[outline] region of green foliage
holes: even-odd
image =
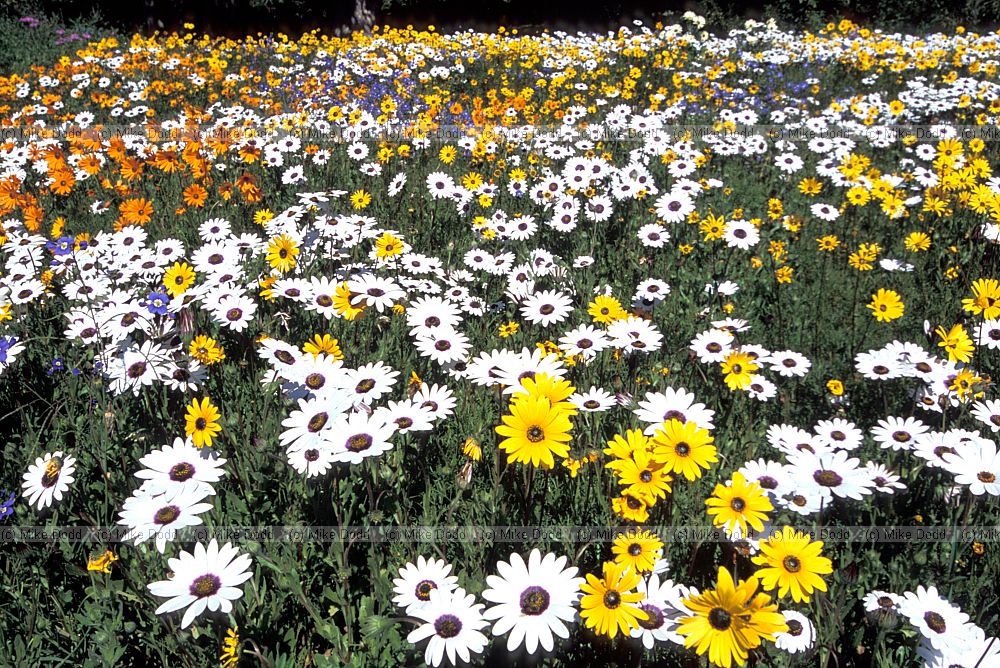
[[[0,75],[27,70],[34,64],[56,60],[63,56],[72,56],[89,42],[114,33],[95,9],[87,16],[67,20],[60,17],[58,5],[48,9],[9,0],[0,9]]]

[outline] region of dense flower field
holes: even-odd
[[[725,35],[709,35],[691,14],[679,26],[625,26],[614,34],[457,33],[387,29],[343,39],[275,35],[231,41],[184,33],[94,41],[70,57],[0,79],[0,323],[1,651],[14,665],[263,666],[533,665],[1000,666],[997,541],[1000,407],[991,379],[1000,354],[1000,179],[991,171],[1000,158],[1000,34],[891,35],[842,22],[812,35],[752,22]]]

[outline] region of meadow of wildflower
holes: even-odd
[[[810,33],[752,21],[719,35],[690,13],[675,25],[630,25],[606,34],[459,32],[386,28],[344,37],[271,35],[234,41],[185,32],[87,38],[0,79],[0,664],[22,666],[539,666],[1000,667],[998,526],[1000,402],[992,381],[1000,347],[1000,179],[991,170],[1000,158],[1000,33],[893,34],[843,21]]]

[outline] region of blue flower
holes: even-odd
[[[74,242],[75,241],[73,237],[62,237],[55,241],[50,241],[46,243],[46,248],[51,251],[57,256],[67,255],[73,252]]]
[[[5,495],[8,495],[6,499],[0,502],[0,522],[13,514],[13,507],[15,499],[15,494],[12,492],[7,492],[6,490],[0,491],[0,499]]]
[[[50,369],[47,371],[47,375],[51,375],[55,372],[63,371],[65,367],[64,368],[64,363],[62,358],[53,358]]]
[[[0,363],[5,363],[8,356],[8,350],[16,343],[17,339],[14,337],[0,337]]]
[[[151,292],[147,297],[147,308],[150,313],[158,315],[166,315],[168,311],[169,297],[165,292]]]

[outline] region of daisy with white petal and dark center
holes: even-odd
[[[630,634],[631,638],[640,638],[645,649],[653,649],[655,643],[672,642],[683,646],[684,638],[676,632],[677,618],[677,607],[681,606],[687,590],[684,586],[674,584],[672,580],[666,579],[661,582],[658,575],[654,571],[648,578],[641,580],[637,586],[637,591],[643,595],[643,599],[636,605],[646,614],[646,619],[636,619],[637,626],[631,629]]]
[[[772,353],[766,348],[758,344],[740,344],[740,352],[745,354],[753,361],[763,360],[769,357]]]
[[[638,284],[633,298],[641,298],[659,303],[665,299],[670,293],[670,287],[668,283],[659,279],[653,278],[649,278]]]
[[[439,364],[445,364],[466,359],[469,349],[468,337],[456,330],[442,327],[416,338],[415,346],[422,357],[426,357]]]
[[[700,333],[691,341],[690,350],[696,354],[700,362],[707,364],[720,363],[727,357],[732,350],[734,336],[730,332],[713,328]]]
[[[590,325],[585,324],[572,329],[559,339],[559,343],[565,354],[571,356],[582,355],[585,360],[592,359],[611,344],[610,340],[604,332]]]
[[[583,207],[583,211],[586,218],[595,222],[605,222],[614,214],[613,201],[604,195],[598,195],[589,199]]]
[[[912,356],[906,354],[895,356],[896,361],[902,368],[903,375],[920,379],[929,384],[933,384],[941,379],[945,379],[957,371],[957,365],[949,360],[935,358],[922,351],[920,353]],[[885,355],[893,356],[889,353],[884,352]]]
[[[227,242],[208,242],[191,253],[191,262],[196,272],[212,275],[228,272],[238,264],[240,252],[235,245]]]
[[[523,348],[521,352],[509,357],[504,356],[501,360],[505,366],[497,370],[496,382],[491,384],[501,384],[505,386],[504,394],[512,394],[517,391],[523,378],[532,378],[536,375],[544,373],[553,378],[562,378],[566,373],[558,356],[554,354],[544,352],[537,348],[530,350]]]
[[[308,303],[312,301],[312,284],[308,281],[304,279],[291,277],[287,277],[276,280],[271,289],[273,297],[279,297],[299,303]]]
[[[399,433],[403,434],[413,431],[428,431],[433,428],[434,414],[429,407],[424,407],[412,400],[404,400],[402,401],[389,401],[386,406],[376,408],[373,418],[381,418],[384,422],[394,424]]]
[[[657,328],[650,321],[633,316],[629,316],[624,319],[618,320],[610,324],[607,330],[612,345],[626,352],[639,352],[648,354],[659,350],[662,345],[663,337]]]
[[[984,346],[988,349],[995,350],[1000,350],[1000,320],[987,320],[977,326],[975,332],[975,340],[978,346]]]
[[[584,393],[577,392],[569,397],[568,401],[582,411],[587,412],[602,412],[611,408],[616,404],[615,396],[611,394],[602,388],[593,386]]]
[[[485,611],[484,619],[495,620],[491,633],[498,637],[509,633],[506,646],[509,653],[523,644],[528,654],[533,654],[540,648],[549,653],[554,647],[554,637],[569,638],[569,630],[566,624],[573,621],[576,614],[576,605],[580,595],[579,585],[585,580],[577,575],[577,567],[566,567],[567,557],[548,553],[543,557],[538,549],[533,549],[526,564],[519,554],[512,554],[508,562],[497,562],[497,575],[486,576],[487,588],[482,595],[484,599],[494,604]]]
[[[943,467],[954,475],[956,484],[967,487],[972,494],[978,496],[985,494],[996,496],[1000,495],[1000,456],[994,443],[985,439],[979,439],[971,444],[960,447],[953,453],[949,452],[943,455]]]
[[[788,350],[784,351],[771,353],[763,362],[769,364],[771,370],[784,377],[801,377],[807,374],[811,366],[811,362],[803,355],[795,351]]]
[[[744,250],[748,250],[757,244],[760,240],[760,236],[756,227],[748,221],[741,220],[727,221],[723,238],[729,248],[738,248]]]
[[[297,450],[317,447],[322,443],[336,419],[351,408],[353,404],[353,398],[344,391],[339,390],[326,393],[322,396],[298,400],[298,409],[291,412],[288,418],[282,421],[283,431],[279,437],[280,444],[290,450]]]
[[[675,190],[664,194],[657,199],[655,203],[655,211],[657,218],[667,223],[678,223],[686,219],[689,214],[694,211],[695,205],[692,199],[687,193],[681,192]]]
[[[919,436],[916,440],[912,453],[928,462],[928,465],[934,468],[944,468],[946,461],[946,456],[957,454],[960,440],[956,435],[949,432],[936,432],[930,431]]]
[[[59,501],[75,480],[73,476],[75,469],[76,458],[60,451],[56,451],[37,458],[24,475],[22,486],[22,496],[26,498],[29,505],[34,505],[39,510],[48,507],[55,501]]]
[[[735,335],[735,334],[749,331],[750,327],[748,320],[737,318],[728,317],[724,319],[710,322],[714,328],[725,331]]]
[[[184,364],[169,362],[164,366],[165,377],[161,379],[168,388],[182,393],[199,391],[207,378],[208,370],[195,360],[191,360]]]
[[[302,292],[308,295],[308,301],[304,301],[305,310],[319,313],[329,320],[337,316],[338,310],[335,299],[338,297],[338,293],[341,283],[326,277],[312,276],[307,290],[303,288]]]
[[[783,438],[777,442],[777,448],[789,457],[793,457],[801,453],[807,453],[817,455],[833,453],[836,449],[827,442],[808,432],[788,425],[780,425],[785,428]]]
[[[243,332],[249,325],[257,309],[255,301],[245,295],[237,295],[220,300],[212,312],[213,319],[222,326],[237,332]]]
[[[643,432],[651,436],[666,422],[670,420],[678,420],[683,423],[693,422],[700,428],[710,431],[714,429],[714,421],[715,412],[709,409],[702,403],[698,403],[694,394],[683,388],[666,388],[661,392],[648,392],[643,400],[639,402],[633,412],[641,421],[649,423]]]
[[[880,590],[876,590],[867,593],[863,599],[863,604],[865,608],[866,612],[887,613],[892,612],[894,613],[899,611],[899,605],[902,601],[903,597],[897,594]]]
[[[379,313],[383,313],[386,309],[391,309],[394,304],[405,297],[405,291],[391,279],[369,275],[365,275],[346,282],[353,296],[350,301],[351,305],[356,307],[364,305],[371,308],[375,308]]]
[[[787,484],[787,472],[784,464],[764,459],[747,462],[738,470],[748,482],[755,482],[774,499],[781,496]]]
[[[511,240],[518,241],[525,241],[531,238],[537,230],[539,226],[532,216],[521,216],[509,221],[508,225],[510,230],[508,235]]]
[[[320,397],[341,389],[348,390],[338,386],[338,382],[346,376],[343,369],[343,362],[335,359],[333,355],[320,354],[300,356],[293,366],[285,368],[280,372],[291,382],[284,387],[289,398],[298,399],[308,395]]]
[[[880,351],[858,353],[855,359],[856,370],[869,380],[889,380],[906,376],[906,368],[891,354]]]
[[[149,584],[148,588],[153,595],[170,598],[156,609],[155,614],[163,614],[187,608],[181,622],[181,628],[186,628],[205,610],[227,614],[233,610],[232,602],[240,598],[244,592],[238,587],[253,576],[250,557],[228,543],[220,548],[214,538],[206,548],[202,543],[196,543],[193,553],[182,551],[177,558],[168,559],[168,564],[171,574],[170,579]]]
[[[1000,638],[988,637],[981,628],[969,623],[966,627],[966,635],[963,643],[939,649],[934,648],[929,642],[923,642],[917,649],[918,654],[925,660],[924,668],[985,668],[1000,665]]]
[[[831,499],[818,490],[815,485],[810,485],[793,480],[790,480],[783,495],[776,500],[778,505],[801,516],[809,516],[819,512],[830,505]]]
[[[810,453],[801,453],[789,457],[793,478],[803,484],[812,487],[826,498],[836,497],[860,500],[865,496],[871,494],[874,483],[866,469],[860,466],[860,460],[856,458],[849,458],[847,451],[837,450],[832,453],[825,453],[818,455]]]
[[[393,444],[389,440],[396,431],[394,424],[385,422],[380,418],[370,417],[364,412],[345,414],[338,418],[326,436],[334,461],[357,464],[369,457],[377,456],[392,448]]]
[[[775,157],[774,162],[774,166],[781,171],[787,174],[793,173],[801,169],[804,163],[801,157],[793,153],[783,153]]]
[[[745,390],[749,396],[759,401],[765,402],[773,398],[777,393],[777,388],[775,384],[761,375],[755,374],[750,377],[750,383]]]
[[[487,251],[477,248],[473,248],[465,254],[463,261],[472,271],[484,271],[493,261],[493,255]]]
[[[425,622],[408,634],[407,641],[414,644],[429,640],[424,652],[424,662],[431,666],[439,666],[446,655],[451,665],[470,661],[472,655],[481,653],[489,640],[480,630],[489,625],[482,615],[483,604],[476,604],[474,595],[467,595],[464,589],[458,588],[450,592],[436,588],[431,590],[428,604],[412,611],[411,615]]]
[[[449,594],[457,587],[457,576],[451,574],[452,566],[441,559],[427,559],[422,555],[417,558],[416,563],[408,563],[398,570],[399,576],[393,580],[395,597],[391,600],[408,614],[429,604],[431,590],[440,589]]]
[[[970,636],[969,616],[938,594],[936,587],[932,586],[925,589],[922,585],[917,587],[916,592],[905,592],[899,604],[899,613],[913,625],[934,649],[942,651],[948,648],[960,648]]]
[[[852,423],[841,418],[834,418],[830,420],[821,420],[814,427],[816,441],[834,448],[844,450],[854,450],[863,442],[863,432]]]
[[[156,549],[162,554],[168,541],[173,541],[177,536],[177,532],[188,526],[199,526],[203,522],[198,515],[212,509],[213,504],[201,502],[215,493],[213,489],[203,486],[192,479],[160,494],[150,494],[141,488],[125,501],[117,523],[130,529],[122,538],[123,541],[133,541],[136,546],[155,536]]]
[[[649,248],[662,248],[671,238],[669,232],[661,225],[657,223],[650,223],[642,226],[638,231],[637,235],[643,246]]]
[[[812,439],[812,435],[808,432],[792,425],[784,424],[771,424],[766,431],[766,437],[769,445],[783,452],[795,452],[801,449],[795,446],[802,444],[809,444]]]
[[[906,418],[890,416],[879,421],[877,426],[872,429],[871,434],[874,440],[884,449],[899,450],[908,450],[912,449],[918,438],[929,431],[929,427],[921,421],[912,417]]]
[[[439,172],[433,172],[427,176],[426,182],[426,186],[430,195],[435,199],[444,199],[449,197],[455,188],[455,184],[452,178],[445,173]]]
[[[348,370],[340,375],[336,380],[337,385],[353,397],[355,407],[363,403],[370,406],[376,401],[391,391],[400,373],[380,361],[375,363],[364,365],[354,370]]]
[[[213,242],[218,242],[223,240],[228,237],[232,229],[231,224],[228,220],[221,218],[212,218],[203,222],[199,227],[199,234],[203,240]]]
[[[299,473],[307,477],[315,477],[327,473],[334,463],[333,453],[329,443],[324,441],[305,445],[293,444],[286,448],[286,455],[289,465]]]
[[[314,357],[304,354],[296,347],[291,344],[277,339],[268,338],[260,342],[260,347],[257,354],[275,369],[284,378],[291,380],[288,370],[293,369],[298,361]]]
[[[535,293],[525,299],[520,310],[521,315],[530,323],[545,326],[561,322],[572,312],[572,301],[569,296],[559,291],[549,290],[544,290]]]
[[[823,203],[818,203],[811,205],[810,210],[813,215],[822,220],[829,222],[837,219],[840,215],[839,209],[831,205]]]
[[[991,429],[994,433],[1000,432],[1000,400],[986,400],[982,401],[977,401],[972,407],[972,414],[974,418]]]
[[[141,488],[150,494],[159,494],[193,481],[214,494],[214,483],[218,482],[226,472],[222,467],[227,461],[216,453],[195,447],[190,437],[186,439],[175,438],[172,444],[166,445],[143,456],[139,461],[145,468],[135,473],[136,477],[144,481]]]
[[[775,636],[775,646],[780,649],[792,654],[808,650],[816,640],[816,632],[813,624],[804,614],[790,610],[785,610],[781,612],[785,619],[788,630]]]
[[[17,305],[29,303],[45,292],[46,286],[41,281],[31,278],[10,285],[10,293],[8,298],[12,304]]]
[[[459,308],[450,300],[434,296],[426,296],[413,301],[407,306],[406,315],[406,321],[412,336],[420,336],[429,334],[441,328],[456,328],[462,321]]]
[[[120,362],[113,369],[109,366],[108,370],[112,378],[111,388],[113,392],[120,393],[130,389],[137,396],[143,387],[151,386],[155,382],[159,380],[162,374],[164,360],[155,349],[156,345],[147,340],[141,348],[128,347],[124,350]]]
[[[453,392],[447,386],[435,384],[431,385],[424,383],[412,398],[414,404],[429,412],[433,420],[439,420],[451,415],[456,404]]]
[[[388,196],[393,197],[400,193],[405,185],[407,177],[406,174],[401,172],[393,178],[388,187]]]
[[[467,371],[469,379],[478,386],[496,386],[505,384],[501,379],[506,373],[508,368],[514,366],[519,360],[519,356],[511,350],[501,349],[495,349],[489,352],[483,351],[468,364]]]
[[[875,487],[876,491],[883,493],[891,494],[898,490],[906,489],[906,485],[900,481],[900,476],[887,468],[882,463],[867,462],[865,467],[870,475]]]

